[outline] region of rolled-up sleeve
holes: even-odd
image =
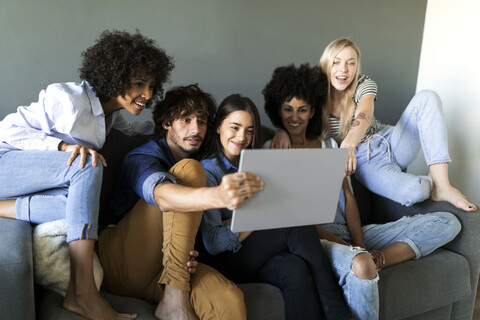
[[[176,184],[175,178],[172,174],[168,173],[168,168],[160,161],[158,156],[137,152],[139,153],[131,153],[124,159],[122,171],[125,175],[129,185],[137,195],[150,204],[157,206],[154,195],[154,190],[157,185],[165,181],[169,181]]]
[[[233,233],[228,226],[223,226],[221,216],[221,210],[215,209],[213,210],[209,210],[204,212],[200,229],[204,245],[207,251],[212,255],[216,255],[223,252],[228,251],[236,252],[243,246],[238,240],[238,233]]]

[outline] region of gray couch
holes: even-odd
[[[384,223],[396,220],[404,216],[411,216],[417,214],[439,211],[450,212],[456,215],[462,225],[462,229],[455,239],[443,247],[438,249],[431,254],[418,260],[412,260],[380,271],[379,291],[380,299],[380,319],[429,319],[433,320],[454,319],[472,320],[474,305],[479,277],[480,263],[480,211],[468,213],[456,208],[447,202],[436,202],[428,200],[410,207],[406,207],[370,192],[352,178],[352,183],[362,219],[362,224],[377,223]]]
[[[353,184],[362,217],[362,223],[382,223],[397,219],[403,216],[434,211],[446,211],[454,213],[462,223],[463,230],[452,242],[428,256],[417,261],[410,261],[381,271],[379,284],[380,298],[380,319],[472,319],[472,314],[480,267],[480,212],[466,213],[446,203],[428,201],[411,207],[405,207],[371,193],[353,180]],[[82,318],[61,308],[62,299],[60,295],[34,285],[32,250],[32,227],[29,223],[0,218],[0,319],[80,319]],[[284,307],[281,292],[275,287],[265,284],[252,283],[239,285],[244,292],[249,319],[284,319]],[[104,173],[104,183],[102,188],[101,205],[105,205],[106,195],[115,183],[116,169],[124,155],[129,149],[143,142],[144,138],[126,138],[120,134],[113,132],[109,137],[102,153],[106,158],[109,165]],[[115,309],[122,312],[136,312],[140,314],[139,319],[153,319],[154,306],[140,300],[112,295],[103,291],[102,293]]]

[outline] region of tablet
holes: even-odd
[[[239,171],[251,172],[259,175],[264,182],[264,190],[254,195],[233,212],[231,227],[232,232],[248,231],[317,224],[333,222],[339,198],[341,186],[345,171],[348,153],[348,149],[248,149],[242,150],[239,166]]]

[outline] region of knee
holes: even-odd
[[[238,318],[238,314],[246,314],[246,309],[244,297],[243,293],[241,289],[235,286],[231,286],[220,291],[222,303],[218,304],[224,308],[220,313],[224,316],[220,319],[233,319]],[[224,301],[228,301],[228,303],[223,303]]]
[[[352,266],[351,267],[353,274],[357,277],[361,279],[370,280],[375,279],[377,274],[376,266],[374,262],[372,257],[367,253],[361,253],[356,255],[352,262]]]
[[[461,230],[461,224],[458,219],[454,214],[446,212],[438,212],[433,214],[437,217],[437,220],[446,227],[442,228],[446,238],[447,238],[448,242],[454,239],[458,234]]]
[[[436,91],[432,90],[425,89],[420,91],[414,96],[416,97],[429,100],[435,99],[433,100],[440,100],[440,96],[438,95]]]
[[[102,162],[98,159],[96,166],[93,166],[92,162],[92,158],[89,154],[86,159],[86,160],[84,168],[80,168],[80,158],[78,155],[77,157],[71,165],[70,167],[75,170],[76,169],[77,169],[76,173],[74,175],[82,174],[92,176],[91,181],[93,181],[104,178],[103,177],[103,172],[104,168]]]
[[[432,188],[432,183],[430,179],[426,176],[412,176],[412,178],[403,182],[401,188],[397,188],[397,196],[398,196],[402,205],[409,206],[413,205],[413,204],[422,202],[430,197]]]
[[[440,96],[434,91],[432,90],[422,90],[415,95],[414,99],[421,101],[423,106],[426,107],[430,108],[434,108],[440,111],[442,110],[442,104]]]
[[[306,263],[302,258],[296,255],[288,253],[289,254],[279,254],[271,258],[267,264],[262,268],[259,274],[260,281],[269,283],[278,287],[283,291],[291,291],[295,290],[315,287],[311,272]]]
[[[176,177],[177,183],[185,186],[194,187],[204,187],[206,184],[206,174],[204,169],[202,165],[197,160],[191,159],[183,159],[175,164],[175,165],[168,171]]]

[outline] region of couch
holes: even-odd
[[[462,225],[462,231],[453,241],[430,255],[419,260],[412,260],[381,271],[379,286],[381,319],[472,319],[473,308],[480,269],[480,212],[466,213],[444,202],[428,201],[407,208],[370,192],[352,178],[352,183],[359,206],[363,224],[374,223],[383,223],[397,219],[403,216],[436,211],[445,211],[454,213],[459,219]],[[83,319],[78,316],[63,309],[61,296],[51,291],[46,290],[34,284],[32,248],[32,227],[29,223],[0,218],[0,319]],[[238,285],[244,293],[249,319],[284,319],[284,307],[282,295],[279,289],[267,284],[252,283]],[[144,142],[144,137],[127,138],[114,130],[109,136],[102,152],[109,164],[104,173],[104,180],[101,196],[101,209],[104,205],[109,192],[115,183],[116,171],[125,153],[133,147]],[[154,306],[138,299],[116,296],[101,290],[102,295],[120,312],[139,312],[139,319],[153,319]],[[272,130],[265,129],[268,136]]]

